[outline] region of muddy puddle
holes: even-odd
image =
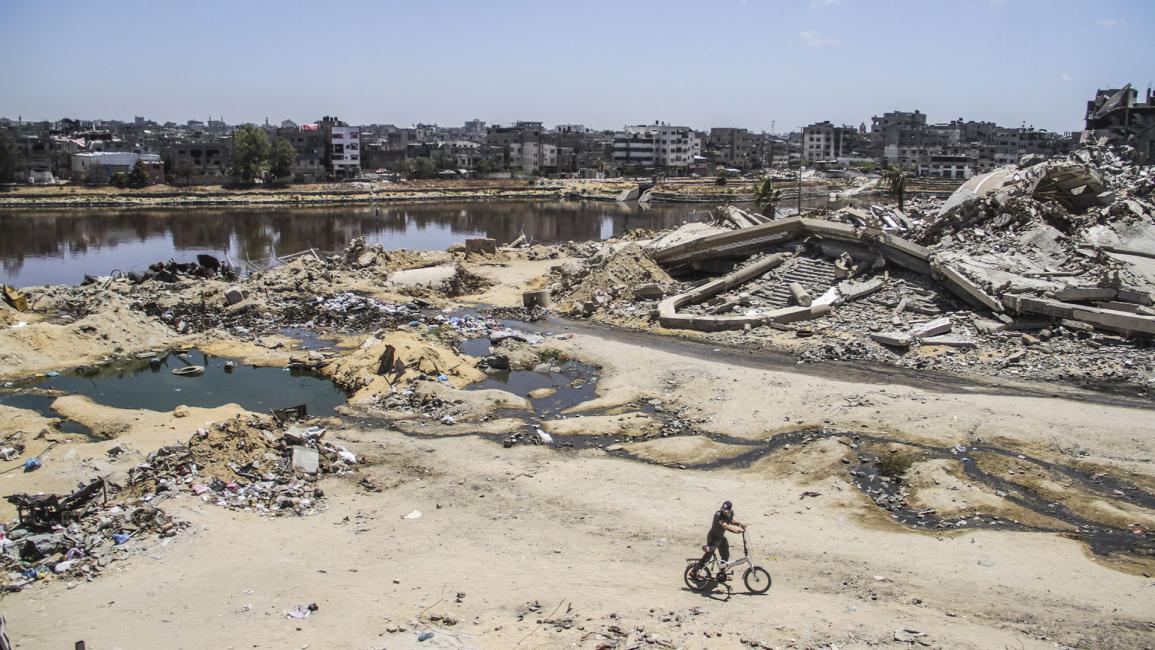
[[[1122,553],[1155,560],[1155,533],[1139,528],[1116,528],[1081,516],[1068,507],[1032,490],[1030,486],[986,470],[972,458],[983,453],[1009,458],[1060,474],[1085,495],[1111,502],[1120,502],[1148,509],[1155,509],[1155,495],[1119,479],[1059,465],[1012,451],[987,445],[936,447],[878,435],[832,430],[809,429],[779,434],[763,442],[715,434],[704,434],[716,442],[750,449],[733,457],[700,464],[685,464],[676,466],[700,470],[745,468],[784,451],[799,449],[820,441],[835,438],[848,441],[846,478],[878,507],[887,511],[893,520],[913,528],[932,530],[967,529],[992,529],[1056,533],[1082,541],[1097,555]],[[1063,527],[1032,525],[1013,518],[982,512],[980,508],[972,508],[969,516],[942,517],[933,509],[912,507],[907,503],[903,478],[877,449],[897,444],[914,451],[918,461],[937,460],[958,461],[968,479],[994,490],[998,496],[1028,512],[1067,525]],[[644,462],[653,462],[622,451],[617,455]]]
[[[33,410],[47,417],[61,417],[51,407],[53,400],[62,395],[83,395],[102,405],[119,408],[170,411],[180,405],[209,408],[235,403],[252,412],[267,413],[270,409],[305,404],[310,415],[333,416],[335,407],[346,403],[346,394],[329,380],[309,373],[278,368],[250,366],[231,359],[212,356],[196,349],[184,352],[160,352],[98,366],[87,367],[15,383],[0,391],[0,404]],[[78,423],[65,422],[60,429],[79,433],[87,433]],[[192,367],[202,367],[204,372],[181,376],[172,371]]]

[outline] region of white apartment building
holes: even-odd
[[[361,148],[360,127],[338,126],[328,126],[328,138],[329,168],[334,178],[354,178],[360,175],[361,167]]]
[[[828,121],[805,126],[802,132],[802,160],[807,162],[816,161],[833,161],[846,154],[848,150],[848,134],[854,130],[848,127],[837,127]]]
[[[614,140],[613,161],[619,165],[650,167],[662,167],[674,169],[689,167],[701,150],[701,144],[694,130],[688,127],[663,124],[627,126],[621,132],[615,133]]]

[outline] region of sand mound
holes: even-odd
[[[381,338],[369,336],[357,350],[334,361],[323,371],[346,390],[355,391],[350,401],[363,401],[378,395],[390,393],[393,387],[424,378],[446,382],[459,388],[484,379],[485,375],[474,367],[470,361],[449,347],[432,343],[407,332],[394,331]]]
[[[563,311],[577,311],[591,313],[618,300],[634,300],[632,289],[644,284],[655,283],[665,289],[675,284],[668,274],[636,243],[629,243],[615,250],[603,249],[610,252],[592,257],[584,268],[572,269],[558,266],[554,294],[561,296],[558,307]]]

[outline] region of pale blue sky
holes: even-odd
[[[410,124],[419,121],[456,125],[473,117],[500,124],[520,119],[611,128],[657,120],[703,128],[730,125],[784,132],[823,119],[856,124],[884,111],[921,109],[933,123],[960,117],[1059,130],[1080,129],[1085,103],[1097,89],[1131,82],[1142,91],[1155,80],[1155,1],[987,0],[920,1],[844,0],[583,1],[579,2],[353,1],[54,1],[0,0],[0,115],[27,119],[144,117],[180,121],[223,115],[226,121],[309,121],[332,114],[354,123]]]

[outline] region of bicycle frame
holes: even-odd
[[[749,556],[748,547],[745,530],[742,531],[743,551],[743,556],[735,559],[731,562],[723,562],[715,549],[711,555],[711,562],[716,563],[718,568],[718,572],[725,570],[747,565],[753,566]]]

